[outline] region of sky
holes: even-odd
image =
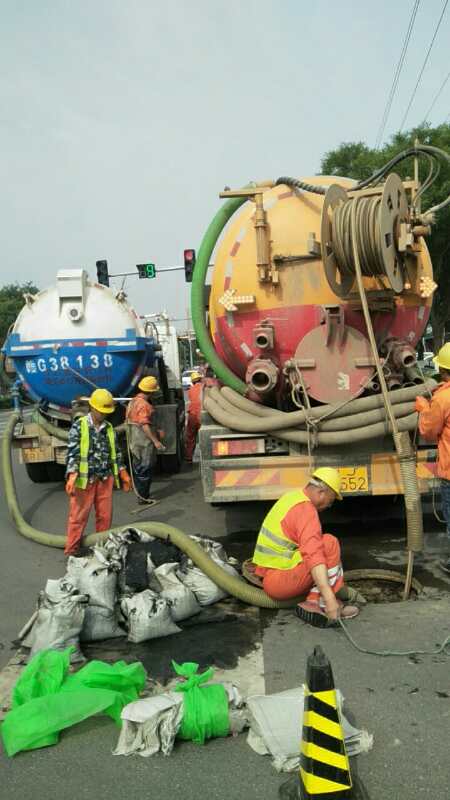
[[[284,174],[303,176],[319,173],[321,157],[344,141],[364,141],[374,146],[414,1],[332,0],[188,0],[0,0],[1,26],[0,73],[1,284],[33,280],[40,289],[53,283],[58,269],[83,267],[95,278],[95,260],[107,258],[110,272],[135,271],[136,263],[155,262],[158,267],[183,264],[183,248],[197,247],[220,202],[218,195],[225,185],[234,187]],[[159,273],[154,280],[127,279],[126,292],[140,314],[167,311],[182,329],[188,327],[189,288],[182,272]],[[443,6],[443,0],[421,0],[385,138],[398,129]],[[449,69],[450,5],[445,15],[407,121],[407,128],[421,122]],[[433,109],[429,122],[437,124],[450,119],[450,80]]]

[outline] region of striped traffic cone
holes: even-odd
[[[310,800],[339,800],[351,797],[352,783],[348,757],[345,749],[343,729],[340,717],[332,670],[330,662],[320,647],[316,646],[312,655],[308,657],[307,666],[300,765],[300,773],[301,797]]]
[[[280,797],[286,800],[297,798],[301,800],[342,800],[353,797],[351,776],[348,757],[345,749],[343,729],[340,717],[331,665],[320,646],[316,646],[312,655],[308,656],[299,775],[284,784],[280,789]]]

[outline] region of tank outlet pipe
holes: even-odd
[[[401,374],[395,373],[391,373],[386,379],[386,384],[390,392],[400,389],[402,385],[402,378]]]
[[[392,347],[391,356],[393,363],[397,369],[401,370],[415,366],[417,362],[415,351],[410,345],[399,342]]]
[[[279,378],[279,369],[271,359],[261,359],[255,358],[248,365],[246,373],[246,382],[254,392],[261,396],[266,395],[275,389]]]
[[[412,367],[405,367],[405,375],[408,381],[414,385],[419,385],[423,383],[423,379],[418,369],[414,366]]]

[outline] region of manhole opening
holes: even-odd
[[[366,579],[364,580],[349,580],[348,585],[358,590],[366,599],[370,603],[384,603],[397,602],[403,599],[403,592],[404,588],[403,584],[377,579]],[[417,593],[415,589],[411,588],[410,599],[417,599]]]

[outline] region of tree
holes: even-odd
[[[2,347],[11,326],[15,321],[19,312],[24,305],[24,294],[36,294],[39,290],[34,284],[28,282],[21,285],[16,283],[3,286],[0,290],[0,345]]]
[[[442,124],[434,128],[425,123],[404,133],[396,133],[379,151],[369,147],[364,142],[344,143],[337,148],[325,154],[321,164],[321,173],[327,175],[339,175],[360,180],[367,177],[401,151],[413,145],[417,138],[421,144],[435,145],[450,154],[450,124]],[[433,298],[431,317],[435,353],[443,343],[446,323],[450,324],[450,206],[437,213],[431,236],[427,240],[432,260],[435,280],[438,286]],[[435,182],[422,196],[422,211],[445,199],[450,193],[450,164],[441,165],[441,170]],[[412,177],[413,167],[412,159],[400,163],[393,169],[403,178]],[[419,176],[423,182],[427,171],[426,163],[420,159]]]

